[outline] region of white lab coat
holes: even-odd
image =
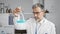
[[[37,27],[36,26],[36,22],[34,18],[29,18],[31,19],[27,20],[27,34],[35,34],[36,28],[37,28],[37,34],[56,34],[55,27],[55,25],[51,22],[44,18],[38,23],[37,22]]]

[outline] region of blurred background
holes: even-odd
[[[24,16],[26,20],[31,17],[33,16],[32,11],[32,5],[36,3],[42,3],[40,4],[44,5],[44,9],[46,9],[50,12],[46,14],[46,18],[51,21],[56,25],[56,30],[57,34],[60,34],[60,26],[59,28],[60,24],[60,0],[0,0],[0,34],[2,30],[3,33],[4,31],[8,34],[15,34],[14,30],[14,26],[13,25],[9,25],[9,18],[8,18],[10,13],[12,13],[12,9],[13,11],[16,7],[21,6],[23,10]]]

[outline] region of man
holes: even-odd
[[[27,26],[28,31],[27,29],[27,34],[56,34],[55,29],[55,25],[51,22],[44,18],[46,12],[43,8],[43,5],[42,5],[38,3],[34,5],[33,4],[32,8],[34,16],[34,18],[30,18],[29,20],[27,20],[28,25]]]

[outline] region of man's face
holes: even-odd
[[[36,20],[42,19],[44,14],[44,13],[40,7],[37,7],[33,9],[33,13]]]

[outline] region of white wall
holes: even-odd
[[[49,10],[50,13],[46,15],[47,19],[53,22],[56,26],[56,28],[57,34],[60,34],[60,26],[59,28],[60,24],[60,0],[47,0],[43,1],[45,2],[45,8]]]
[[[3,26],[7,26],[8,25],[9,17],[8,19],[9,15],[10,14],[5,14],[7,13],[3,14],[0,14],[0,24]]]

